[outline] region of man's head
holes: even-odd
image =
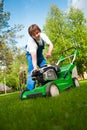
[[[41,29],[40,29],[38,25],[34,24],[32,24],[28,29],[28,34],[29,32],[30,36],[37,40],[39,40],[40,36]]]

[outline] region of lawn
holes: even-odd
[[[50,97],[43,98],[41,97],[32,99],[22,100],[24,101],[19,100],[19,92],[14,93],[12,94],[0,95],[0,129],[3,130],[87,130],[87,80],[83,80],[85,81],[80,81],[80,87],[70,89],[66,91],[63,91],[59,96],[55,97]]]

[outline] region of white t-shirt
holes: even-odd
[[[31,37],[28,42],[27,46],[27,50],[30,54],[31,53],[35,52],[36,53],[38,47],[36,43],[32,37]],[[50,40],[47,36],[46,34],[41,32],[40,35],[40,40],[38,41],[37,41],[39,45],[42,45],[42,40],[41,39],[43,39],[44,43],[48,45],[52,44]]]

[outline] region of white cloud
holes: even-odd
[[[69,7],[72,6],[75,8],[77,8],[81,9],[84,13],[87,18],[87,8],[86,4],[87,0],[68,0],[68,5]]]

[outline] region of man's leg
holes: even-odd
[[[35,81],[33,80],[32,79],[31,75],[32,74],[28,73],[27,82],[27,89],[30,90],[34,89],[35,85]]]
[[[43,56],[39,58],[41,59],[38,60],[38,66],[41,67],[45,65],[47,65],[47,63]]]
[[[31,55],[29,55],[27,56],[28,64],[28,70],[27,83],[27,89],[30,90],[34,89],[35,85],[35,82],[36,81],[32,80],[31,73],[33,69],[32,60]]]

